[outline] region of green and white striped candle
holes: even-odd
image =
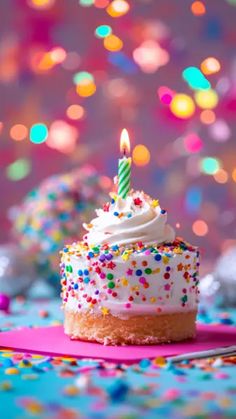
[[[123,158],[119,159],[118,172],[118,195],[125,200],[130,190],[131,165],[132,161],[130,157],[128,158],[127,159],[126,153],[130,151],[130,145],[128,133],[126,129],[123,129],[121,134],[120,145],[121,152],[123,152]]]

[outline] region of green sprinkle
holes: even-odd
[[[110,282],[109,282],[107,286],[109,287],[107,288],[113,289],[115,287],[115,283],[112,281]]]
[[[107,279],[110,280],[111,280],[115,277],[114,276],[112,273],[108,273],[107,275]]]
[[[146,274],[151,274],[152,273],[152,269],[148,268],[146,268],[145,271]]]

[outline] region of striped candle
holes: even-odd
[[[125,200],[130,190],[131,165],[132,160],[131,159],[126,157],[126,153],[130,151],[130,146],[128,133],[126,129],[123,129],[121,135],[120,144],[120,148],[123,153],[123,158],[119,159],[118,172],[118,195]]]

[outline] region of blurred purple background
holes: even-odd
[[[208,257],[216,256],[229,245],[236,242],[236,145],[235,141],[236,83],[236,0],[217,0],[205,2],[160,0],[115,1],[97,0],[10,0],[1,2],[0,51],[0,130],[0,169],[1,195],[0,218],[0,240],[4,243],[9,237],[8,209],[19,201],[44,178],[52,174],[66,171],[88,162],[94,165],[102,175],[116,176],[120,132],[123,127],[128,128],[133,151],[132,182],[134,188],[142,189],[160,200],[161,206],[169,211],[169,220],[181,236],[202,247]],[[210,83],[212,90],[192,89],[183,78],[183,71],[192,66],[200,69]],[[183,98],[174,106],[173,101],[177,93],[184,93],[188,96]],[[147,157],[143,153],[137,145],[145,145]],[[185,104],[181,100],[189,100],[182,116],[181,110]],[[202,91],[206,93],[205,97],[195,97]],[[216,60],[205,61],[210,56]],[[198,84],[197,76],[192,79]]]

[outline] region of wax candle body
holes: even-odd
[[[118,172],[118,194],[121,198],[125,199],[127,196],[130,190],[130,185],[131,165],[131,158],[127,158],[125,155],[122,159],[119,159]]]

